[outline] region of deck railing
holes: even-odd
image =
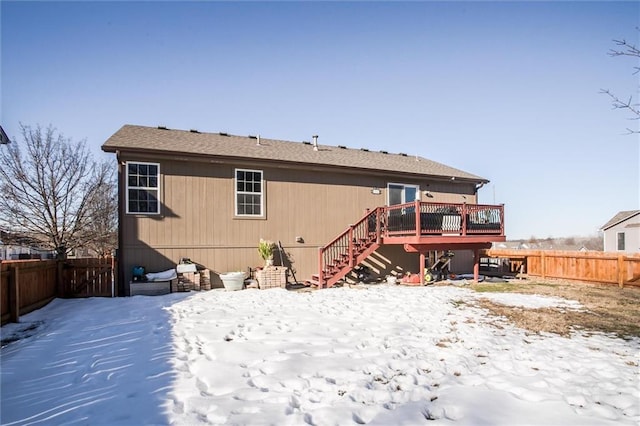
[[[319,250],[318,279],[321,287],[327,276],[331,276],[344,267],[353,267],[358,252],[362,251],[364,245],[383,242],[384,238],[393,237],[415,236],[420,237],[441,236],[504,235],[504,205],[492,205],[416,202],[380,207],[367,212],[359,221],[351,225],[328,244]]]
[[[421,202],[417,201],[405,204],[383,207],[387,221],[387,227],[381,231],[383,236],[399,236],[414,235],[418,236],[441,235],[475,235],[479,234],[504,235],[504,205],[496,205],[437,203]]]

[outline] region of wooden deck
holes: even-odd
[[[366,213],[361,219],[319,250],[318,274],[314,276],[311,282],[321,287],[330,287],[347,274],[356,266],[382,245],[395,244],[404,246],[405,251],[421,253],[421,269],[420,276],[424,277],[424,254],[431,250],[474,250],[475,262],[474,272],[477,277],[479,265],[479,250],[490,248],[493,242],[501,242],[507,240],[504,231],[504,205],[487,205],[416,202],[397,205],[379,207]]]

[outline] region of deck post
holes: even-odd
[[[321,289],[323,288],[324,277],[323,268],[323,247],[319,247],[319,253],[318,260],[319,258],[318,267],[318,288]]]
[[[478,249],[474,249],[474,266],[473,270],[474,278],[474,282],[478,283],[479,277],[480,255],[480,250]]]
[[[381,244],[381,216],[383,213],[385,211],[381,208],[377,208],[376,211],[376,244]]]
[[[425,284],[425,255],[424,251],[420,251],[420,256],[419,254],[420,260],[420,266],[419,270],[420,278],[420,284],[424,286]]]
[[[352,268],[355,266],[354,263],[354,255],[353,255],[355,251],[354,237],[354,225],[349,225],[348,241],[349,239],[348,246],[348,251],[349,267]]]
[[[467,217],[469,216],[468,207],[466,203],[467,202],[463,203],[462,214],[461,220],[462,232],[462,236],[466,236],[467,234]]]
[[[420,200],[415,200],[415,209],[414,207],[415,213],[415,223],[416,229],[415,231],[418,238],[421,236],[421,225],[420,210],[421,204]]]

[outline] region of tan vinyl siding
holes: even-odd
[[[474,185],[469,183],[442,182],[398,176],[368,175],[265,166],[258,164],[230,164],[135,157],[127,160],[159,162],[161,166],[161,211],[159,215],[125,214],[123,218],[123,266],[127,283],[133,266],[140,265],[153,272],[172,268],[184,256],[218,273],[240,270],[263,265],[256,250],[259,239],[280,240],[294,263],[297,279],[301,281],[316,273],[318,247],[326,244],[349,225],[362,217],[366,208],[373,208],[384,205],[387,199],[387,183],[392,182],[419,185],[422,201],[463,202],[462,195],[466,196],[469,203],[475,202]],[[234,172],[236,168],[261,170],[263,174],[264,218],[236,217],[234,213]],[[433,194],[434,198],[426,198],[423,193],[428,190]],[[382,194],[372,195],[372,188],[379,188]],[[220,284],[218,276],[213,274],[214,284]],[[296,237],[303,237],[304,243],[296,243]]]

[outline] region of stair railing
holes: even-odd
[[[354,268],[358,252],[364,245],[369,245],[374,242],[379,242],[381,238],[381,231],[384,219],[383,211],[384,207],[379,207],[366,213],[359,221],[351,225],[326,245],[319,248],[318,269],[318,286],[322,289],[327,278],[331,277],[340,272],[341,269],[347,266],[350,268]]]

